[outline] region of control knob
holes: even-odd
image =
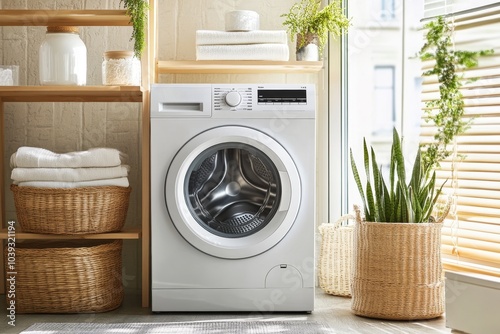
[[[227,93],[225,97],[225,101],[229,106],[234,107],[238,106],[241,102],[242,99],[240,94],[238,92],[234,91],[231,91]]]

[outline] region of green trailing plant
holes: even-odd
[[[120,4],[123,5],[127,12],[130,17],[130,21],[132,25],[132,33],[131,40],[134,39],[134,53],[136,57],[140,59],[145,46],[146,27],[149,5],[147,0],[120,0]]]
[[[350,155],[352,172],[363,202],[365,219],[372,222],[397,222],[424,223],[436,221],[431,215],[438,200],[442,187],[436,190],[436,177],[434,173],[427,175],[420,150],[418,150],[413,167],[411,177],[407,183],[406,169],[402,149],[402,144],[398,132],[394,128],[389,175],[389,182],[384,179],[381,167],[378,166],[375,153],[372,146],[370,152],[364,138],[364,166],[366,177],[366,183],[364,187],[351,150]]]
[[[477,66],[479,57],[492,54],[494,50],[476,51],[478,52],[453,50],[452,38],[453,26],[441,16],[423,26],[428,30],[426,34],[426,41],[419,53],[420,60],[435,60],[434,67],[424,72],[422,76],[437,76],[439,83],[439,99],[426,102],[426,120],[434,123],[437,129],[433,142],[423,146],[422,158],[426,171],[430,171],[434,167],[439,166],[439,162],[450,156],[452,152],[447,146],[453,142],[454,137],[465,132],[470,125],[469,121],[464,120],[464,105],[463,96],[460,90],[462,86],[463,76],[458,74],[457,71]]]
[[[303,0],[294,4],[290,9],[289,13],[283,14],[280,16],[286,18],[282,25],[286,26],[288,31],[292,37],[299,35],[305,36],[309,33],[317,35],[319,43],[318,47],[321,53],[326,44],[329,32],[334,36],[339,36],[347,30],[350,24],[349,20],[344,14],[341,5],[341,0],[335,0],[321,9],[321,0]],[[299,41],[298,49],[306,45],[307,39],[304,38]]]

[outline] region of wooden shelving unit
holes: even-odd
[[[0,100],[4,102],[143,102],[143,93],[140,86],[0,86]]]
[[[94,26],[126,26],[130,25],[130,20],[125,10],[0,10],[0,25],[5,26]]]
[[[140,240],[142,252],[142,302],[143,308],[149,306],[150,281],[149,230],[149,88],[153,73],[152,50],[156,49],[156,44],[148,46],[142,57],[142,86],[0,86],[0,162],[0,233],[0,241],[8,238],[5,216],[5,186],[3,161],[5,156],[4,147],[4,102],[142,102],[142,116],[141,140],[142,155],[141,159],[142,171],[142,197],[141,201],[142,207],[141,227],[125,229],[119,232],[82,235],[60,235],[27,233],[17,230],[15,234],[16,240],[27,239],[107,239]],[[0,26],[41,26],[58,25],[81,26],[130,26],[130,19],[125,10],[0,10]],[[3,246],[0,255],[0,294],[5,291],[3,272]],[[154,12],[156,5],[156,0],[150,0],[150,16],[155,17]],[[152,36],[148,34],[148,43]],[[153,22],[148,22],[150,29]]]
[[[310,73],[319,72],[323,67],[323,62],[319,61],[231,61],[158,61],[157,66],[157,72],[160,74],[186,74],[193,73],[210,74],[217,73],[221,74],[238,73],[246,74],[267,73]]]
[[[114,239],[131,240],[135,240],[140,239],[141,235],[141,228],[126,228],[121,231],[116,232],[93,234],[84,234],[66,235],[44,234],[35,233],[17,232],[17,230],[15,234],[16,240],[61,240],[84,239]],[[4,240],[8,238],[8,230],[4,228],[0,230],[0,240]]]

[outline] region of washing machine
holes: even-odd
[[[294,311],[312,312],[314,304],[315,268],[314,254],[315,204],[315,87],[311,85],[229,84],[156,84],[151,87],[151,223],[152,312],[197,312],[230,311],[261,312]]]

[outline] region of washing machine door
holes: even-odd
[[[192,246],[205,253],[218,257],[232,259],[251,257],[266,251],[281,241],[293,225],[300,205],[301,189],[300,178],[293,160],[284,148],[271,137],[257,130],[240,126],[225,126],[211,129],[199,134],[186,143],[175,156],[168,170],[165,185],[165,195],[167,208],[173,223],[178,231]]]

